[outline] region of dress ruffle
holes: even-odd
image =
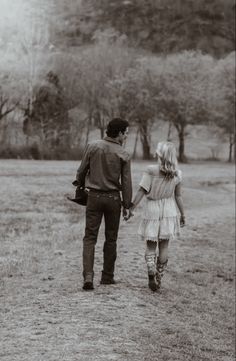
[[[143,216],[141,222],[139,226],[138,233],[144,240],[150,240],[158,242],[161,239],[170,239],[174,238],[180,234],[180,228],[179,219],[174,198],[172,197],[159,200],[146,200],[146,204],[144,206]]]
[[[162,220],[151,220],[143,219],[140,224],[138,231],[138,234],[145,240],[149,240],[158,242],[161,239],[171,239],[177,236],[179,236],[180,232],[180,229],[178,217],[171,217],[167,218],[163,218]]]

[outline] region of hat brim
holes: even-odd
[[[80,205],[86,206],[87,204],[87,199],[83,198],[73,198],[67,197],[67,199],[71,201]]]

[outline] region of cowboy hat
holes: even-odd
[[[72,182],[72,183],[75,187],[76,185],[75,198],[67,197],[67,199],[80,205],[86,206],[87,205],[88,193],[84,188],[78,186],[77,187],[78,182],[76,181]]]

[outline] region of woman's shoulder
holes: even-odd
[[[177,169],[176,174],[177,183],[181,182],[182,180],[182,171],[179,169]]]
[[[146,173],[147,173],[152,176],[156,176],[160,174],[160,169],[159,165],[155,164],[151,165],[149,165],[146,169]]]
[[[182,171],[179,169],[177,169],[177,176],[183,177],[182,176]]]

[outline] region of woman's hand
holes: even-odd
[[[185,225],[185,217],[186,216],[182,215],[180,217],[180,227],[184,227]]]
[[[124,214],[124,209],[123,212],[123,217],[125,221],[127,221],[133,216],[134,216],[133,210],[132,207],[127,210],[125,210],[126,212],[126,214]]]

